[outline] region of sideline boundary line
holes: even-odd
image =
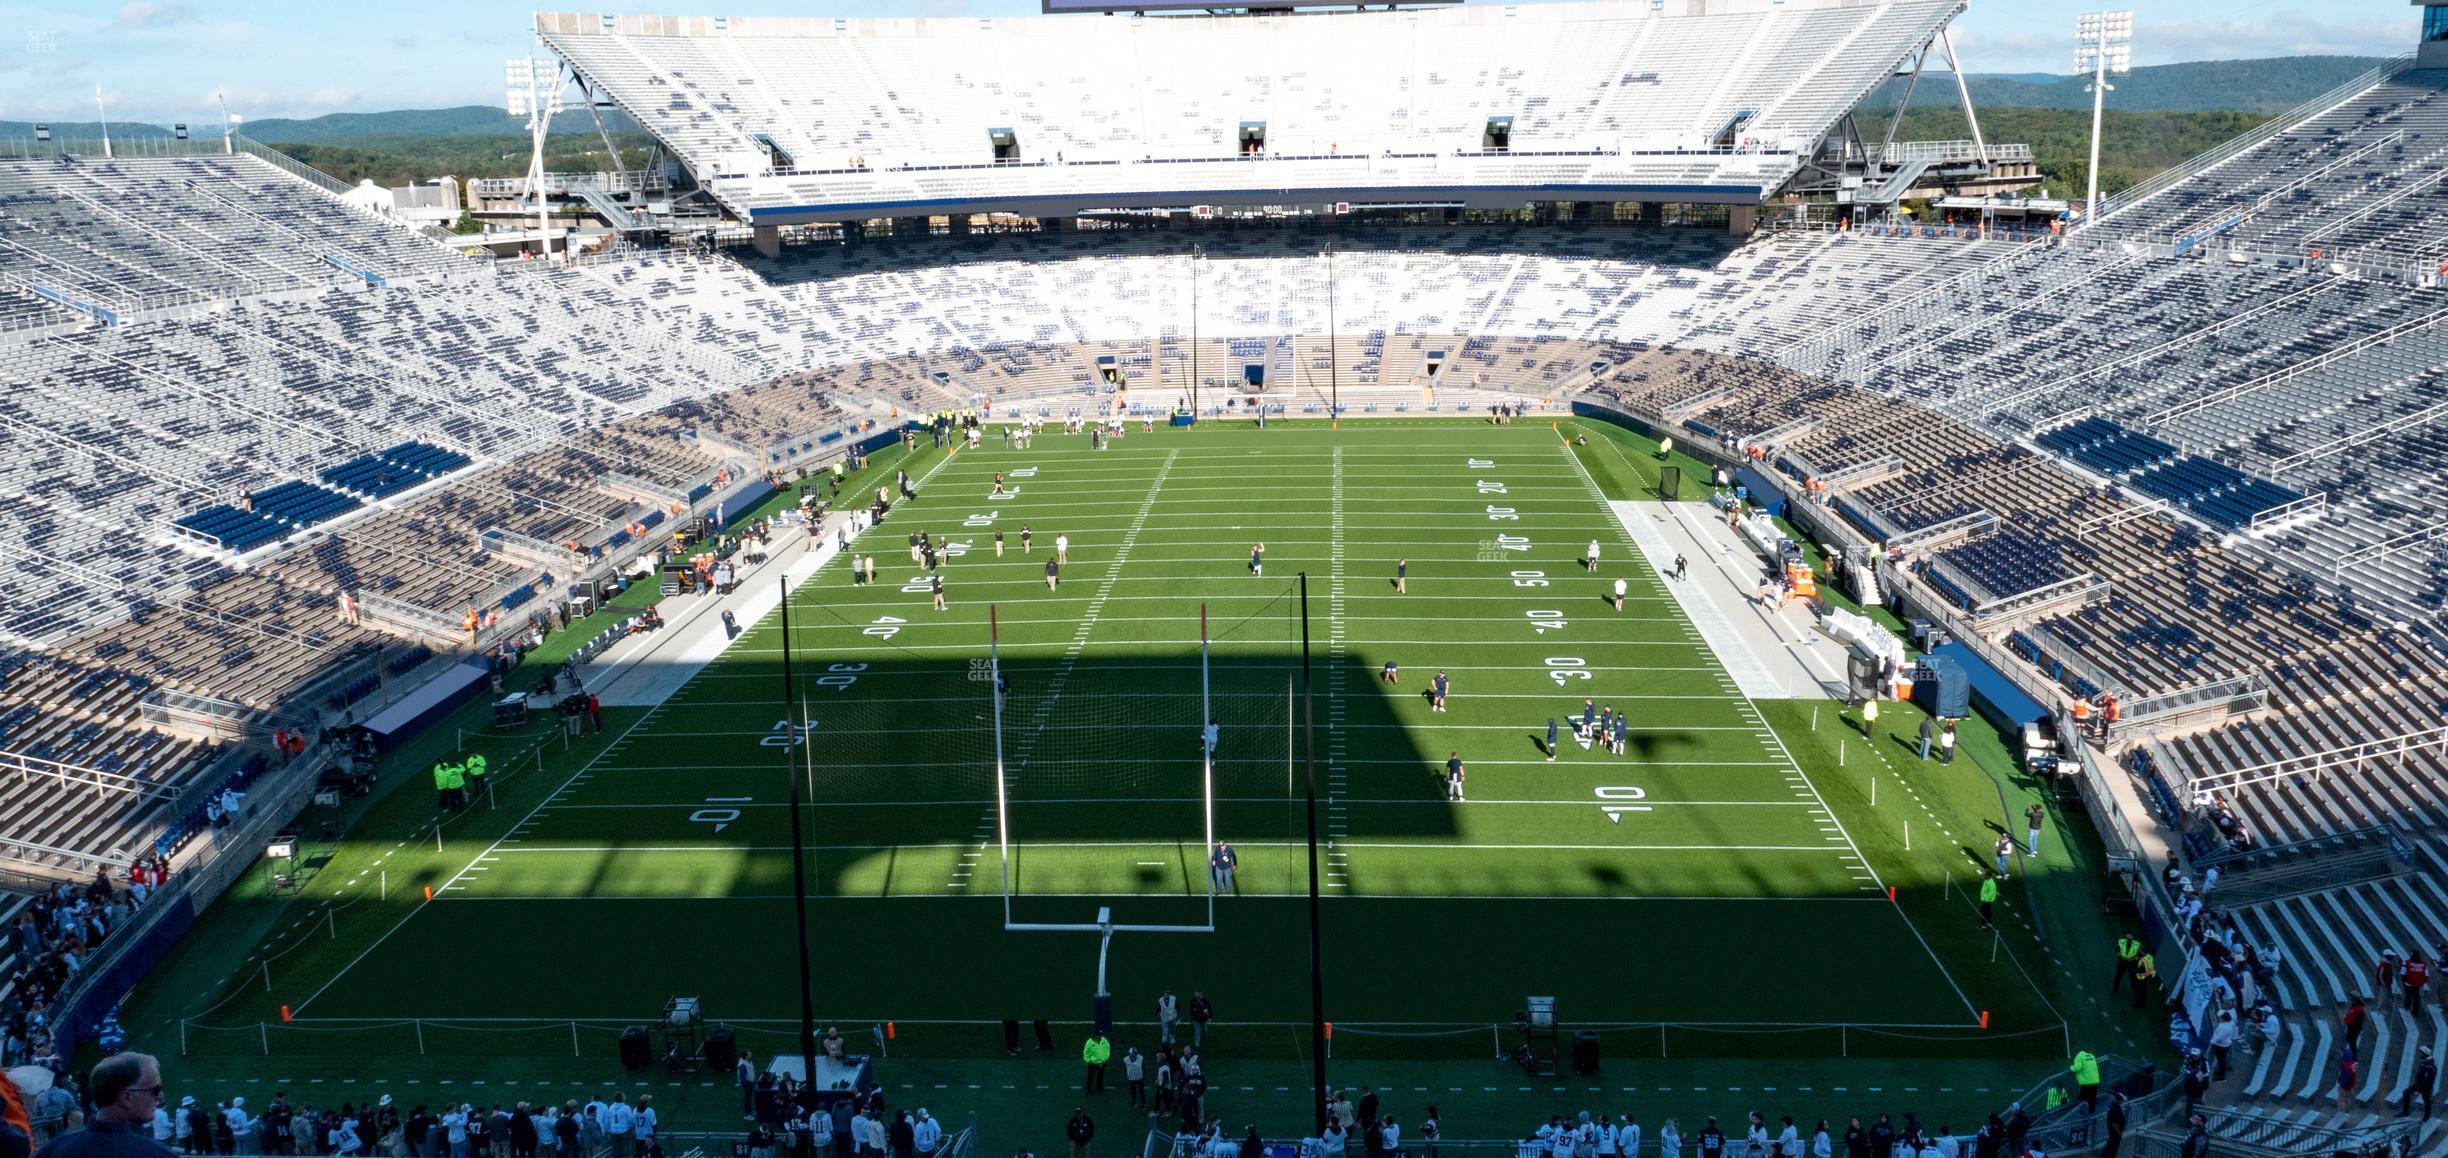
[[[1738,690],[1733,693],[1744,709],[1760,727],[1773,749],[1800,778],[1813,800],[1834,825],[1852,859],[1870,878],[1874,888],[1883,892],[1886,886],[1875,867],[1861,853],[1849,830],[1828,806],[1808,772],[1795,758],[1757,707],[1756,697]],[[1897,915],[1971,1015],[1977,1018],[1979,1011],[1950,970],[1901,906],[1891,904]],[[1602,490],[1573,451],[1569,440],[1560,436],[1558,446],[1602,504],[1606,502]],[[1713,665],[1731,682],[1733,677],[1713,650],[1706,650]],[[1619,540],[1629,542],[1629,533],[1618,524]]]
[[[540,802],[436,890],[436,897],[463,878],[478,864],[497,853],[510,835],[522,828],[634,733],[663,710],[658,706],[650,709],[627,727],[592,758],[585,762]],[[340,980],[375,952],[381,945],[434,902],[418,902],[394,925],[372,941],[359,953],[296,1006],[294,1012],[302,1012]]]

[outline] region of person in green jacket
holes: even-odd
[[[488,763],[480,753],[472,753],[467,756],[464,767],[465,791],[460,802],[463,808],[485,794]]]
[[[2076,1084],[2078,1095],[2088,1109],[2096,1109],[2100,1079],[2100,1069],[2098,1061],[2091,1052],[2085,1050],[2076,1052],[2068,1069]]]
[[[1994,876],[1983,877],[1978,894],[1979,923],[1982,929],[1992,929],[1993,908],[1998,898],[1999,892],[1998,879]]]
[[[437,795],[437,809],[448,810],[451,802],[452,778],[448,762],[444,760],[436,763],[433,767],[432,773]]]
[[[1092,1030],[1083,1047],[1082,1056],[1086,1066],[1084,1092],[1091,1093],[1102,1092],[1105,1087],[1105,1072],[1112,1053],[1110,1043],[1101,1031]]]
[[[465,768],[463,763],[446,760],[442,767],[442,805],[446,810],[456,811],[465,807]]]

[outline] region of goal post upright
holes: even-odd
[[[1005,746],[1005,710],[1000,662],[999,604],[988,604],[989,646],[986,669],[996,688],[992,714],[995,842],[1001,863],[1003,926],[1004,932],[1127,933],[1213,933],[1216,928],[1216,883],[1211,872],[1205,892],[1205,912],[1194,923],[1166,924],[1115,921],[1109,905],[1094,920],[1072,921],[1021,920],[1012,865],[1015,820]],[[1220,722],[1214,714],[1211,673],[1212,627],[1211,607],[1200,604],[1200,719],[1197,724],[1200,747],[1202,855],[1212,852],[1218,837],[1215,801],[1215,750],[1220,744]],[[1218,724],[1217,740],[1209,741],[1208,725]]]
[[[1012,925],[1008,800],[1002,738],[1003,686],[999,669],[999,614],[996,605],[989,604],[990,645],[989,652],[989,674],[991,683],[997,834],[1002,883],[1004,918],[1007,928]]]
[[[1209,667],[1210,640],[1208,606],[1203,602],[1200,610],[1201,632],[1201,697],[1200,734],[1202,738],[1202,773],[1203,851],[1212,857],[1216,851],[1214,770],[1215,752],[1220,736],[1212,706]],[[1216,891],[1216,873],[1211,869],[1209,875],[1207,924],[1214,926]]]

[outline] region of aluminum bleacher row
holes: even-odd
[[[2230,531],[2244,528],[2256,517],[2291,505],[2305,498],[2301,493],[2240,472],[2214,461],[2185,456],[2134,476],[2133,484],[2137,489],[2167,500],[2221,529]]]
[[[2157,467],[2178,457],[2177,448],[2159,439],[2133,433],[2114,423],[2101,418],[2085,418],[2071,425],[2041,433],[2033,440],[2043,448],[2059,452],[2087,467],[2105,474],[2118,475]]]
[[[464,267],[466,261],[439,245],[346,205],[252,155],[102,159],[68,157],[0,158],[0,252],[9,252],[11,274],[23,284],[62,291],[130,313],[173,298],[197,299],[337,282],[344,276],[325,259],[335,255],[357,268],[405,279]]]
[[[385,498],[468,465],[472,460],[464,453],[410,440],[378,452],[367,454],[321,472],[320,477],[335,487],[371,499]]]
[[[2002,439],[2030,439],[2176,505],[2214,531],[2242,535],[2235,549],[2312,577],[2333,596],[2427,622],[2448,606],[2436,577],[2448,568],[2448,538],[2431,534],[2448,509],[2434,481],[2448,460],[2439,425],[2448,412],[2448,302],[2438,295],[2438,190],[2448,179],[2448,105],[2437,99],[2448,72],[2404,69],[2403,62],[2294,113],[2252,148],[2225,149],[2115,207],[2096,231],[2076,233],[2066,245],[2009,251],[1978,267],[1776,348],[1781,365],[1934,408]],[[2415,264],[2407,278],[2369,276],[2379,266],[2338,261],[2349,236],[2364,253],[2389,252]],[[2158,249],[2208,223],[2225,223],[2214,244]],[[2092,446],[2079,436],[2114,426],[2130,436]],[[2137,474],[2158,458],[2182,458],[2183,465]]]
[[[1949,569],[1969,580],[1986,600],[2002,599],[2043,587],[2066,578],[2056,545],[2011,530],[1979,537],[1963,545],[1938,551],[1934,557]],[[1971,606],[1971,593],[1963,592],[1965,606]]]
[[[1781,368],[1689,352],[1644,355],[1612,376],[1602,390],[1654,414],[1708,389],[1720,391],[1685,422],[1739,440],[1807,415],[1822,418],[1825,426],[1786,441],[1771,456],[1827,473],[1889,454],[1901,457],[1904,468],[1890,478],[1833,497],[1872,513],[1896,533],[1935,524],[1973,509],[1987,510],[2034,542],[2056,548],[2063,573],[2091,570],[2109,581],[2115,594],[2103,602],[2049,616],[2019,630],[2038,650],[2085,659],[2081,670],[2055,665],[2070,691],[2100,691],[2083,671],[2104,671],[2126,692],[2161,691],[2258,669],[2275,657],[2326,650],[2375,629],[2371,622],[2304,595],[2296,581],[2229,552],[2185,525],[2147,518],[2119,521],[2074,535],[2074,528],[2127,506],[2038,457],[1963,424],[1904,402],[1853,389],[1830,398],[1826,384]],[[1634,368],[1645,362],[1649,378],[1633,385]]]
[[[2121,237],[2159,241],[2199,241],[2335,260],[2364,254],[2380,260],[2437,261],[2439,229],[2448,223],[2448,204],[2442,201],[2443,162],[2448,160],[2448,104],[2440,100],[2442,72],[2412,69],[2400,58],[2367,88],[2335,96],[2303,111],[2249,149],[2217,157],[2217,163],[2188,170],[2182,177],[2118,200],[2104,221]]]

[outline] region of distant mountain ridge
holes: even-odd
[[[2284,112],[2380,64],[2383,57],[2299,56],[2245,60],[2191,62],[2138,68],[2112,81],[2111,108],[2127,112],[2242,112],[2266,115]],[[364,113],[337,113],[309,119],[269,119],[244,121],[239,128],[249,137],[272,144],[339,144],[370,139],[494,137],[524,135],[524,123],[491,106],[461,106],[452,108]],[[1973,74],[1967,79],[1976,108],[2089,108],[2089,77],[2024,74]],[[1929,76],[1913,92],[1915,107],[1955,104],[1955,87],[1942,76]],[[594,134],[593,120],[582,109],[565,112],[555,119],[553,132]],[[155,138],[170,135],[166,125],[113,123],[113,138]],[[53,123],[55,138],[89,140],[101,135],[98,123]],[[32,137],[32,123],[0,120],[0,139]],[[616,109],[606,111],[604,127],[617,134],[637,127]],[[200,138],[216,132],[208,119],[190,124],[192,133]]]
[[[309,119],[243,120],[237,128],[249,138],[269,143],[330,144],[377,138],[466,138],[526,135],[525,122],[494,106],[460,106],[452,108],[361,113],[337,113]],[[109,130],[114,139],[142,139],[166,137],[172,133],[168,125],[112,122]],[[584,109],[565,111],[554,119],[553,133],[595,133],[594,122]],[[101,136],[101,126],[96,122],[50,123],[56,139],[92,140]],[[636,130],[632,121],[617,110],[604,111],[605,128],[616,134]],[[32,122],[0,121],[0,138],[31,138]],[[190,124],[191,135],[202,139],[218,132],[208,117]]]
[[[2269,115],[2285,112],[2381,64],[2384,57],[2300,56],[2249,60],[2207,61],[2140,67],[2121,77],[2110,77],[2109,107],[2128,112],[2242,112]],[[1967,79],[1976,108],[2087,108],[2091,105],[2090,76],[1972,75]],[[1914,93],[1914,106],[1956,103],[1952,84],[1927,76]]]

